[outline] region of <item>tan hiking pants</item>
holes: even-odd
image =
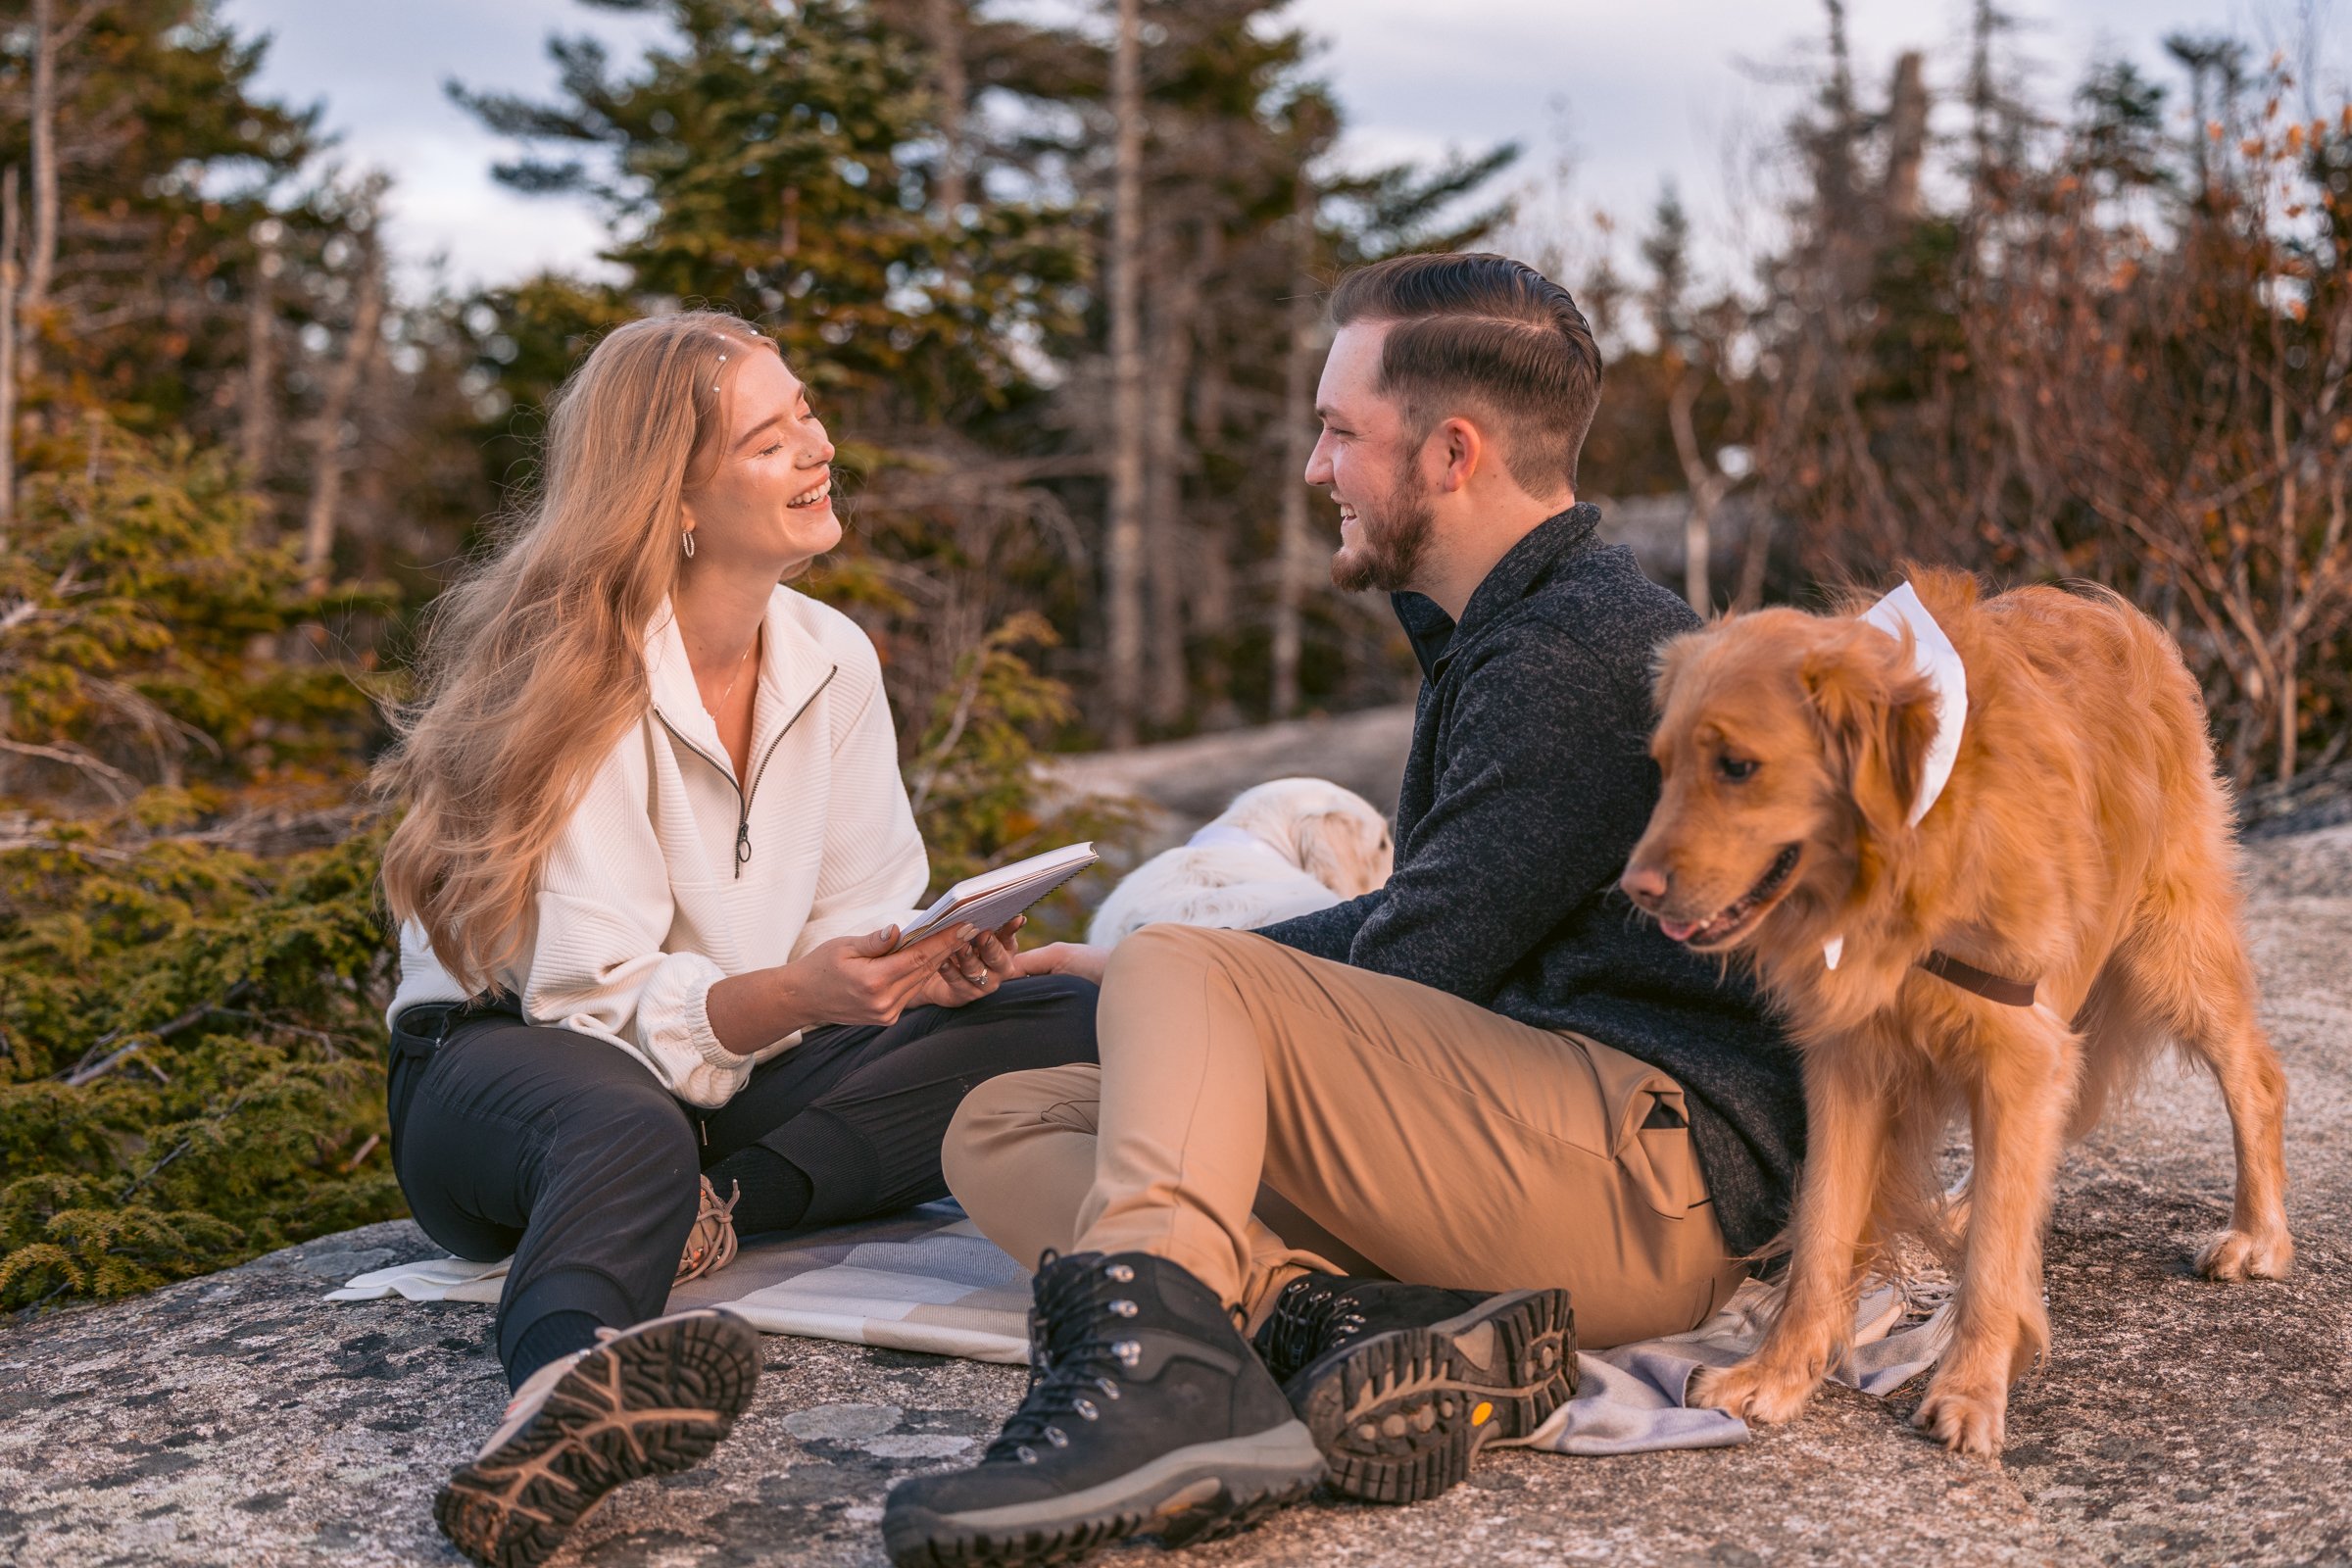
[[[952,1123],[943,1156],[950,1186],[982,1231],[1017,1258],[1033,1263],[1043,1250],[1145,1251],[1180,1262],[1256,1323],[1282,1286],[1304,1269],[1371,1265],[1396,1279],[1459,1289],[1567,1288],[1582,1344],[1598,1348],[1695,1327],[1726,1299],[1745,1270],[1727,1254],[1690,1143],[1682,1090],[1668,1075],[1589,1038],[1526,1026],[1436,989],[1311,956],[1248,933],[1158,925],[1126,938],[1111,957],[1097,1015],[1102,1064],[1000,1075],[971,1091]],[[1643,1127],[1661,1102],[1685,1126]]]

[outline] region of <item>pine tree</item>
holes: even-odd
[[[292,634],[330,610],[379,618],[388,606],[331,583],[306,591],[295,554],[244,457],[301,410],[291,382],[248,361],[263,318],[270,343],[337,310],[329,251],[350,232],[341,187],[306,176],[311,120],[250,95],[258,55],[193,4],[124,3],[42,4],[9,38],[0,87],[27,111],[7,131],[35,195],[18,228],[23,298],[8,367],[21,407],[8,549],[0,558],[0,1305],[142,1289],[306,1236],[400,1211],[381,1147],[380,1039],[387,946],[373,888],[374,843],[353,795],[377,724],[353,675]],[[280,259],[263,308],[247,296],[257,245]]]

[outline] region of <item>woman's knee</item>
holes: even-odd
[[[693,1120],[684,1107],[648,1075],[644,1090],[583,1096],[559,1111],[549,1124],[552,1148],[558,1165],[625,1187],[693,1193],[701,1162]]]
[[[992,1043],[991,1057],[1018,1069],[1040,1069],[1075,1064],[1094,1064],[1098,1058],[1096,1021],[1100,993],[1096,983],[1076,976],[1054,974],[1015,980],[1001,996],[1018,1004],[1018,1039],[1010,1055],[1004,1054],[1001,1045]]]

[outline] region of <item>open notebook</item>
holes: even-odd
[[[906,926],[893,951],[898,951],[954,923],[968,922],[984,931],[999,927],[1039,901],[1098,859],[1091,842],[1064,847],[969,877],[952,886],[917,919]]]

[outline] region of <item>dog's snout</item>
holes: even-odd
[[[1662,866],[1639,861],[1629,863],[1620,880],[1620,888],[1637,903],[1648,907],[1664,900],[1670,890],[1671,876]]]

